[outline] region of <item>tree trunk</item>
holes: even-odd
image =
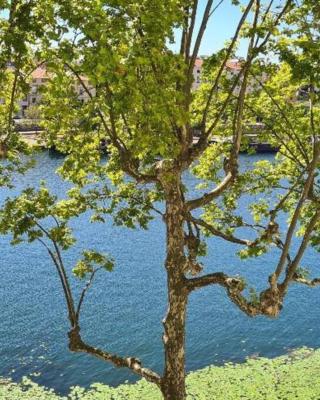
[[[184,271],[186,260],[184,252],[183,206],[183,199],[180,186],[180,180],[176,178],[165,185],[164,186],[166,197],[166,214],[167,236],[167,255],[166,262],[168,293],[168,309],[167,314],[163,322],[164,326],[164,330],[163,339],[165,351],[165,368],[161,386],[161,389],[165,400],[186,400],[185,379],[185,328],[186,308],[188,297],[185,281]]]
[[[161,387],[163,395],[165,400],[186,400],[185,379],[185,319],[186,313],[187,295],[183,293],[183,290],[178,280],[168,274],[169,306],[167,315],[164,321],[164,332],[163,339],[165,350],[165,369]]]

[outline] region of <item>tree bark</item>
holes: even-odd
[[[168,309],[167,314],[163,322],[164,328],[163,340],[165,351],[165,367],[161,385],[161,389],[165,400],[186,400],[185,379],[185,329],[186,309],[188,297],[188,293],[184,271],[186,263],[186,258],[184,252],[184,218],[183,213],[184,209],[183,196],[181,192],[180,178],[178,178],[172,174],[163,184],[166,196],[166,213],[165,217],[167,230],[167,255],[166,262],[168,293]]]
[[[181,288],[180,280],[168,274],[169,304],[167,315],[164,321],[164,332],[163,339],[165,350],[165,369],[161,385],[161,389],[165,400],[186,400],[185,379],[185,320],[186,314],[187,296]]]

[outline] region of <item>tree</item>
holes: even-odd
[[[319,117],[319,97],[315,90],[309,90],[309,108],[295,99],[296,92],[305,77],[295,76],[295,70],[285,57],[295,45],[293,32],[290,39],[288,29],[297,29],[295,1],[281,1],[277,8],[272,1],[265,3],[258,0],[247,0],[232,40],[219,53],[207,59],[203,87],[196,93],[192,93],[193,69],[207,26],[221,2],[214,6],[213,0],[207,0],[197,29],[196,19],[200,8],[197,0],[185,2],[171,0],[164,3],[148,1],[55,1],[56,21],[42,41],[42,58],[46,59],[51,76],[43,102],[42,110],[47,134],[46,139],[68,155],[59,173],[75,185],[65,200],[59,201],[44,187],[38,190],[28,188],[19,197],[7,201],[1,212],[1,233],[12,232],[15,245],[22,240],[39,241],[45,246],[56,268],[62,285],[70,320],[69,347],[71,351],[87,353],[120,367],[125,367],[159,386],[166,400],[185,400],[185,322],[188,297],[194,291],[214,284],[224,287],[229,298],[239,309],[251,317],[259,315],[275,318],[279,314],[289,287],[294,282],[316,286],[320,280],[308,278],[306,270],[301,267],[301,259],[309,243],[318,249],[320,220],[318,175],[320,151],[317,129]],[[63,261],[63,251],[75,243],[67,221],[89,209],[93,212],[93,221],[103,222],[109,213],[116,224],[131,228],[138,226],[146,228],[149,221],[159,215],[166,227],[166,267],[168,292],[168,311],[163,322],[164,330],[165,368],[162,376],[144,367],[138,358],[118,356],[85,343],[80,334],[80,312],[85,296],[99,269],[111,270],[114,262],[110,256],[87,249],[72,271],[80,278],[89,277],[77,304],[71,289],[67,270]],[[241,247],[240,257],[258,257],[276,245],[280,257],[261,294],[249,288],[243,278],[222,273],[200,274],[204,268],[198,258],[205,253],[206,236],[215,236]],[[258,116],[263,119],[265,125],[264,138],[281,147],[274,162],[260,161],[244,172],[239,167],[239,154],[245,143],[242,131]],[[227,61],[234,55],[240,38],[247,39],[248,51],[238,74],[229,80],[226,71]],[[191,199],[183,178],[186,171],[195,174],[203,184],[198,197]],[[246,221],[237,206],[239,199],[249,194],[253,221]],[[174,30],[181,28],[181,46],[178,54],[170,50],[169,43],[174,40]],[[278,53],[283,64],[279,67],[267,62],[265,57],[271,50]],[[107,138],[109,152],[107,162],[101,157],[99,142]],[[288,213],[288,226],[284,231],[277,221],[281,213]],[[272,201],[257,201],[256,194],[267,196],[276,190],[278,196]],[[81,87],[87,95],[87,101],[79,101],[76,87]],[[292,241],[295,234],[302,236],[299,247],[295,251]],[[302,3],[309,14],[316,2],[308,0]],[[196,124],[200,130],[199,141],[193,142],[193,128]],[[308,66],[309,50],[300,55]],[[238,237],[248,229],[250,240]],[[54,226],[48,225],[48,215],[54,222]],[[247,88],[254,83],[254,91]],[[315,44],[311,51],[319,50]]]
[[[21,139],[15,130],[14,118],[19,110],[19,102],[28,94],[31,73],[36,67],[36,55],[33,49],[41,37],[50,21],[50,2],[46,2],[47,14],[40,19],[40,11],[45,3],[41,0],[36,3],[32,1],[12,0],[13,1],[1,0],[0,3],[0,159],[6,159],[6,163],[1,163],[0,168],[0,187],[6,185],[11,185],[11,178],[13,172],[23,173],[31,165],[23,161],[22,156],[30,154],[29,150],[26,145]]]

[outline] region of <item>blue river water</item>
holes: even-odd
[[[25,375],[38,374],[32,378],[43,385],[53,388],[59,393],[67,393],[71,385],[78,385],[86,387],[95,382],[117,385],[127,380],[132,381],[136,379],[132,374],[86,355],[70,353],[67,346],[68,321],[61,289],[54,269],[44,249],[38,244],[11,246],[9,237],[0,237],[1,254],[0,261],[0,375],[18,380]],[[82,249],[93,248],[110,253],[116,259],[116,267],[113,273],[100,273],[85,301],[81,323],[83,336],[90,345],[99,346],[111,352],[139,357],[145,365],[161,372],[163,367],[162,330],[161,322],[166,310],[166,280],[163,264],[165,252],[165,235],[163,223],[158,219],[151,222],[149,230],[131,230],[113,226],[111,219],[105,224],[90,224],[85,214],[73,223],[77,242],[76,247],[64,255],[70,271]],[[286,299],[284,308],[279,319],[272,320],[261,317],[250,319],[234,306],[220,287],[211,287],[192,294],[189,303],[187,326],[187,370],[191,371],[212,364],[222,364],[226,362],[240,362],[253,355],[273,357],[300,346],[320,347],[320,289],[292,286]],[[234,255],[234,246],[217,239],[210,239],[208,256],[203,260],[207,272],[222,270],[234,275],[239,274],[247,278],[249,282],[259,288],[264,287],[268,275],[274,267],[278,253],[274,250],[259,259],[241,261]],[[61,197],[69,187],[54,171],[64,161],[62,157],[44,152],[37,155],[37,166],[24,176],[17,176],[15,190],[0,189],[0,203],[9,195],[17,193],[27,185],[38,185],[40,180],[46,180],[49,187]],[[319,255],[309,249],[302,264],[319,270]],[[256,156],[242,156],[242,164],[251,163],[260,157]],[[185,181],[191,186],[196,182],[189,175]],[[73,285],[78,287],[79,283],[72,279]]]

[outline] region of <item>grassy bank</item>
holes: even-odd
[[[227,364],[221,367],[211,366],[189,374],[187,380],[188,400],[312,400],[320,400],[320,350],[300,349],[288,355],[272,359],[262,358],[248,361],[242,364]],[[115,400],[161,400],[159,390],[143,380],[131,385],[124,385],[114,388],[99,384],[93,385],[92,389],[86,390],[79,388],[73,389],[68,397],[59,396],[27,380],[19,385],[12,383],[8,384],[0,380],[0,400]]]

